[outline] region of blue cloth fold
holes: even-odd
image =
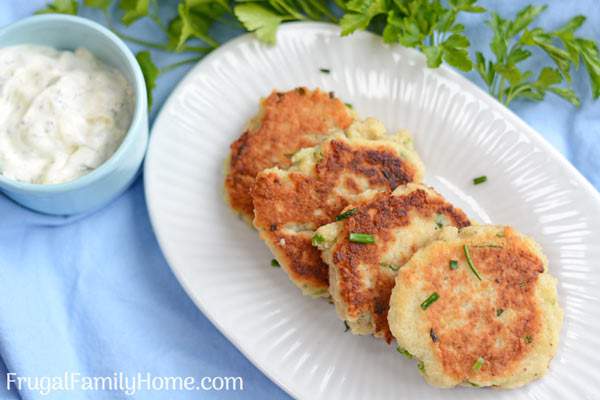
[[[145,392],[135,398],[153,399],[222,398],[287,398],[286,394],[273,384],[218,332],[188,298],[172,274],[158,246],[150,225],[143,193],[143,177],[140,177],[124,195],[100,211],[88,216],[60,217],[45,216],[24,209],[0,194],[0,373],[11,372],[21,376],[62,376],[66,371],[91,376],[110,376],[116,372],[132,375],[148,372],[155,376],[241,376],[244,380],[244,392]],[[573,163],[596,187],[600,187],[600,102],[592,102],[586,77],[580,72],[576,77],[580,93],[584,93],[582,107],[577,109],[550,95],[543,103],[515,102],[511,108],[540,132]],[[552,3],[540,20],[543,26],[553,28],[565,21],[568,16],[583,14],[589,18],[581,33],[600,42],[600,10],[594,0],[570,0]],[[44,0],[27,1],[5,0],[0,3],[0,26],[27,16],[44,4]],[[154,113],[174,86],[189,68],[184,68],[160,77],[155,95]],[[487,46],[489,36],[481,26],[481,16],[472,16],[466,22],[468,34],[479,49]],[[127,398],[116,392],[90,393],[59,393],[44,398]],[[8,392],[3,378],[0,383],[2,397],[30,399],[42,398],[38,391],[26,389]],[[524,5],[520,2],[482,1],[484,5],[505,15]],[[140,36],[158,40],[160,33],[148,23],[138,22],[129,30]],[[156,53],[156,62],[163,65],[182,57],[178,55]],[[215,35],[222,41],[240,32],[230,28],[224,28]],[[84,16],[102,21],[100,12],[86,10]],[[480,84],[474,73],[468,76]]]

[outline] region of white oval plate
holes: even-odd
[[[315,23],[285,24],[279,31],[275,48],[258,43],[251,35],[242,36],[219,48],[195,67],[173,92],[154,124],[145,167],[145,187],[150,216],[161,247],[173,271],[194,302],[250,360],[290,394],[302,399],[568,399],[600,399],[600,267],[600,196],[586,180],[533,129],[470,82],[448,68],[426,69],[422,56],[412,50],[382,45],[380,38],[365,32],[341,39],[335,26]],[[430,387],[419,377],[416,366],[380,340],[348,334],[329,303],[303,297],[281,270],[270,268],[270,253],[251,228],[232,214],[222,199],[223,164],[231,142],[240,135],[247,120],[257,112],[259,99],[273,89],[286,90],[302,85],[334,91],[343,100],[352,103],[360,116],[376,116],[392,131],[406,127],[414,135],[416,147],[428,170],[426,180],[481,223],[511,224],[540,242],[549,258],[551,273],[558,277],[560,301],[566,312],[558,353],[545,377],[521,389],[509,391],[463,388],[441,390]],[[470,180],[478,175],[488,175],[488,182],[475,187]],[[319,71],[320,67],[331,69],[330,75]]]

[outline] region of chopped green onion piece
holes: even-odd
[[[400,268],[400,266],[392,264],[380,263],[380,266],[384,268],[388,268],[392,270],[393,271],[398,271]]]
[[[449,266],[451,270],[456,270],[458,267],[458,261],[456,260],[451,260],[450,259]]]
[[[479,371],[482,367],[485,361],[483,357],[479,357],[475,362],[473,365],[472,369],[475,371]]]
[[[504,311],[504,310],[500,308],[496,310],[496,316],[499,317]]]
[[[421,303],[420,307],[424,310],[425,310],[433,303],[439,299],[439,296],[437,292],[434,292],[425,300]]]
[[[482,279],[480,274],[476,268],[473,262],[467,245],[464,245],[463,247],[467,262],[470,268],[477,278],[481,281]]]
[[[350,330],[350,326],[348,325],[346,320],[344,320],[345,329],[344,332],[348,332],[346,331]]]
[[[325,242],[325,238],[320,234],[318,233],[313,236],[311,241],[312,245],[316,247],[317,246]]]
[[[278,261],[276,259],[272,259],[271,262],[271,266],[275,268],[281,267],[280,266],[280,265]]]
[[[476,185],[483,183],[487,181],[487,176],[480,176],[473,179],[473,184]]]
[[[405,349],[404,349],[399,346],[396,348],[397,352],[398,352],[403,355],[409,359],[413,359],[413,355]]]
[[[331,72],[330,69],[324,68],[320,68],[319,71],[325,74],[329,74]]]
[[[468,384],[473,387],[479,387],[481,386],[477,384],[469,381],[467,381]]]
[[[532,336],[528,335],[526,335],[524,339],[527,344],[528,344],[532,343],[533,339]]]
[[[425,368],[424,363],[423,361],[419,361],[417,365],[417,369],[418,368],[420,372],[424,374],[425,372]]]
[[[344,103],[346,107],[351,108],[349,109],[353,109],[353,105],[350,103]]]
[[[337,216],[336,216],[335,220],[337,221],[341,221],[350,217],[354,215],[358,210],[357,208],[353,208]]]
[[[375,239],[373,235],[369,234],[361,233],[350,233],[349,238],[350,241],[352,242],[366,244],[370,244],[375,243]]]

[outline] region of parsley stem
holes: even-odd
[[[200,57],[192,57],[194,58],[190,58],[179,61],[165,66],[159,69],[160,74],[168,73],[169,72],[181,66],[192,63],[198,62],[202,58]]]
[[[302,20],[306,20],[306,17],[300,13],[297,12],[293,9],[288,6],[285,1],[277,0],[272,0],[273,5],[277,5],[281,9],[288,13],[290,15],[295,19]]]

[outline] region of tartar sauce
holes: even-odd
[[[49,47],[29,45],[19,45],[0,48],[0,174],[10,179],[29,183],[50,184],[70,181],[88,173],[99,166],[114,153],[122,141],[131,123],[135,100],[131,86],[120,72],[97,59],[88,50],[81,48],[74,51],[59,51]]]

